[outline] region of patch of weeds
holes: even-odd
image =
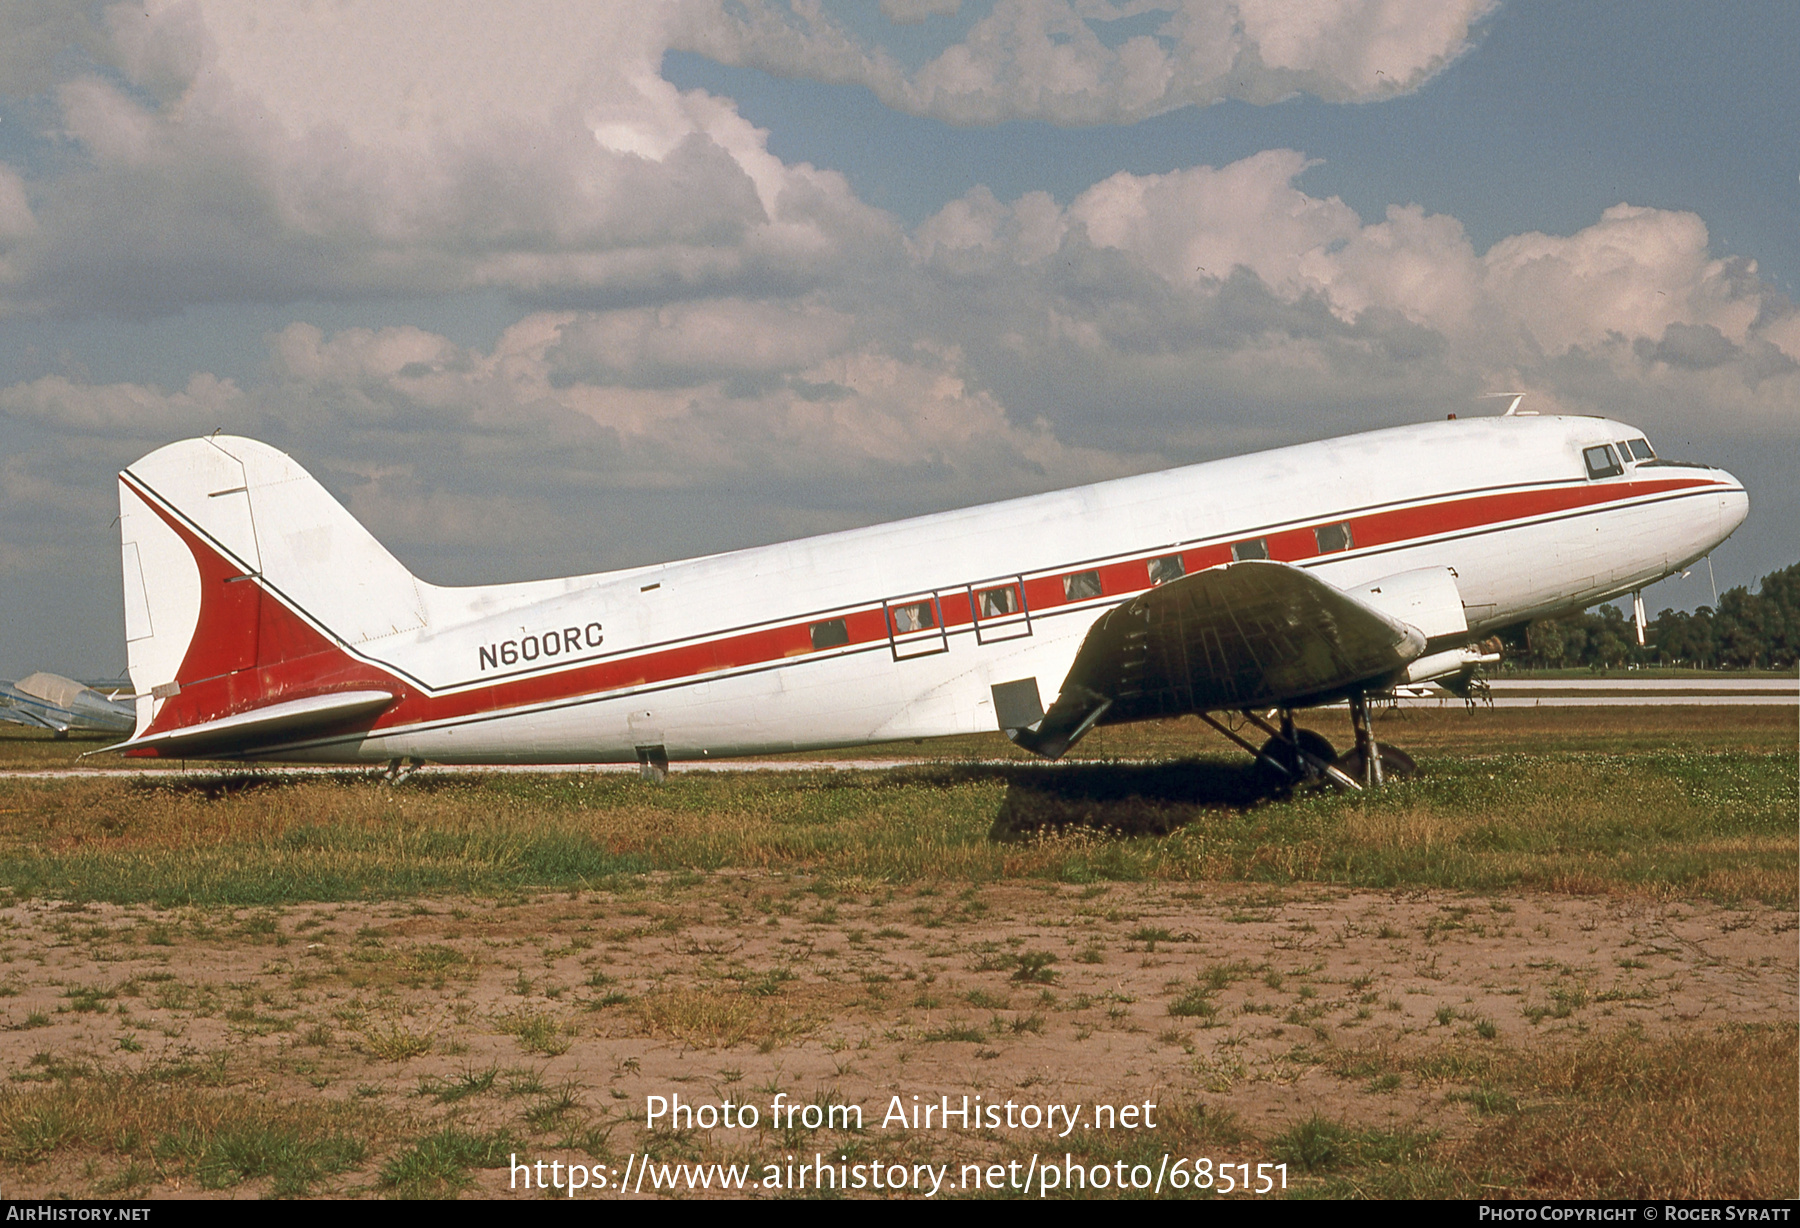
[[[66,1082],[92,1074],[92,1068],[86,1063],[67,1060],[46,1052],[38,1052],[31,1057],[25,1070],[14,1073],[13,1080],[21,1082]]]
[[[395,1198],[450,1198],[473,1184],[469,1170],[475,1168],[491,1169],[505,1166],[520,1145],[506,1130],[479,1134],[453,1128],[447,1128],[421,1140],[383,1166],[380,1176],[380,1185]]]
[[[1401,1130],[1359,1129],[1315,1115],[1311,1118],[1270,1139],[1270,1150],[1276,1160],[1310,1173],[1328,1172],[1345,1168],[1416,1162],[1425,1158],[1436,1136]]]
[[[590,1126],[575,1133],[562,1136],[554,1145],[555,1149],[581,1151],[595,1159],[608,1160],[613,1158],[614,1154],[610,1149],[610,1137],[613,1127]]]
[[[1589,1004],[1589,996],[1586,985],[1564,981],[1553,985],[1547,990],[1548,1002],[1544,1003],[1529,1004],[1523,1008],[1524,1015],[1534,1024],[1540,1023],[1544,1018],[1565,1019]]]
[[[538,1099],[526,1109],[524,1116],[533,1131],[543,1132],[559,1122],[580,1105],[579,1085],[569,1080]]]
[[[62,996],[69,1000],[69,1010],[78,1013],[86,1013],[101,1012],[107,1009],[106,1003],[116,998],[118,991],[94,986],[84,986],[67,989]]]
[[[696,1048],[724,1047],[748,1040],[768,1052],[793,1033],[804,1030],[810,1023],[792,1011],[784,1010],[779,1002],[753,995],[695,988],[662,991],[641,996],[632,1003],[644,1029],[648,1034],[673,1036]]]
[[[1447,1099],[1466,1101],[1480,1114],[1509,1114],[1518,1112],[1519,1104],[1513,1096],[1502,1090],[1489,1087],[1481,1087],[1464,1093],[1453,1093]]]
[[[778,994],[784,984],[797,979],[797,974],[787,967],[777,967],[769,970],[759,976],[745,982],[744,988],[745,992],[760,997],[768,997]]]
[[[543,1070],[514,1069],[502,1073],[505,1080],[505,1094],[509,1097],[543,1096],[549,1094],[549,1086],[543,1083]]]
[[[1009,979],[1015,983],[1032,984],[1055,984],[1057,973],[1049,966],[1057,960],[1052,953],[1044,951],[1024,951],[1017,956],[1017,964]]]
[[[112,1176],[101,1182],[96,1188],[96,1192],[103,1196],[132,1196],[141,1197],[155,1178],[153,1170],[133,1159]]]
[[[567,1051],[571,1042],[561,1021],[553,1013],[522,1006],[495,1019],[495,1028],[502,1033],[513,1036],[526,1051],[551,1056],[557,1056]]]
[[[1203,985],[1197,985],[1190,988],[1169,1003],[1168,1012],[1171,1016],[1212,1020],[1218,1013],[1218,1005],[1213,999],[1213,990]]]
[[[490,1066],[478,1072],[469,1066],[453,1079],[447,1080],[429,1077],[420,1081],[419,1095],[432,1097],[439,1104],[451,1103],[489,1092],[493,1088],[499,1073],[497,1066]]]
[[[209,1130],[187,1127],[161,1135],[152,1149],[158,1159],[184,1161],[204,1189],[225,1189],[255,1178],[272,1177],[276,1196],[303,1195],[321,1178],[340,1173],[360,1163],[367,1153],[363,1141],[344,1133],[309,1135],[294,1127],[276,1123],[254,1123]]]
[[[435,1030],[417,1034],[396,1018],[383,1025],[368,1024],[357,1030],[371,1055],[385,1061],[402,1062],[431,1052],[435,1044]]]
[[[1252,975],[1255,969],[1248,961],[1239,961],[1214,965],[1202,972],[1198,979],[1200,983],[1210,990],[1222,990],[1238,980]]]
[[[929,1043],[946,1042],[962,1042],[981,1043],[987,1039],[987,1032],[980,1028],[966,1024],[953,1024],[929,1030],[922,1035],[921,1040]]]

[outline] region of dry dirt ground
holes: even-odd
[[[847,1147],[846,1135],[770,1132],[768,1107],[776,1096],[863,1106],[865,1154],[948,1163],[1066,1147],[1051,1132],[882,1129],[891,1096],[1073,1105],[1201,1105],[1234,1113],[1247,1133],[1263,1140],[1311,1115],[1466,1136],[1474,1110],[1447,1082],[1345,1075],[1345,1051],[1419,1052],[1446,1044],[1544,1045],[1637,1028],[1652,1038],[1725,1025],[1792,1022],[1799,986],[1792,910],[1655,900],[1168,884],[915,886],[827,883],[802,875],[722,872],[649,878],[630,890],[485,899],[202,910],[22,902],[0,913],[0,1077],[76,1062],[121,1072],[177,1063],[221,1062],[226,1084],[275,1102],[338,1100],[391,1123],[389,1138],[416,1138],[442,1125],[508,1132],[526,1159],[624,1164],[647,1141],[667,1154],[764,1162]],[[678,1095],[686,1102],[760,1105],[762,1129],[646,1134],[647,1098]],[[7,1196],[93,1189],[69,1156],[5,1171]],[[317,1192],[372,1191],[379,1155]],[[508,1169],[476,1169],[474,1193],[506,1194]],[[142,1188],[149,1195],[196,1193],[165,1174]],[[266,1193],[253,1181],[226,1193]]]

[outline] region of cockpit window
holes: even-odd
[[[1611,445],[1601,445],[1584,449],[1583,454],[1588,474],[1591,479],[1597,479],[1617,476],[1623,473],[1623,468],[1617,458]]]
[[[1654,451],[1645,439],[1639,438],[1623,441],[1619,445],[1620,454],[1626,459],[1636,462],[1640,462],[1655,459]]]

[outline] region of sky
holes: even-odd
[[[434,583],[494,582],[578,573],[707,553],[1389,425],[1499,410],[1484,394],[1526,390],[1528,409],[1611,415],[1644,428],[1662,453],[1729,467],[1751,490],[1751,519],[1713,558],[1721,590],[1794,563],[1800,423],[1800,109],[1795,106],[1800,9],[1790,3],[1524,3],[1489,0],[708,0],[624,1],[296,0],[14,0],[0,19],[0,678],[44,668],[95,679],[123,673],[115,471],[165,442],[218,429],[263,439],[295,455],[412,570]],[[1650,611],[1712,602],[1705,568],[1646,591]]]

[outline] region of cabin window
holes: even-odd
[[[1181,578],[1185,573],[1185,565],[1180,555],[1171,555],[1152,560],[1148,567],[1150,583],[1154,586],[1159,586],[1170,581]]]
[[[1100,597],[1102,593],[1102,585],[1097,571],[1091,570],[1064,576],[1062,581],[1066,600],[1079,601]]]
[[[1265,539],[1258,538],[1233,544],[1231,548],[1233,560],[1238,562],[1254,560],[1267,560],[1269,555]]]
[[[1640,438],[1621,442],[1619,446],[1621,454],[1628,459],[1639,462],[1655,459],[1654,451],[1645,439]]]
[[[1346,551],[1353,548],[1353,537],[1348,523],[1340,523],[1331,525],[1315,527],[1314,531],[1316,544],[1320,554]]]
[[[1017,613],[1021,607],[1016,586],[1010,586],[980,591],[977,595],[978,608],[980,617],[984,619],[1000,617]]]
[[[815,651],[844,645],[850,643],[845,619],[837,618],[811,624],[810,629],[812,647]]]
[[[931,602],[922,602],[894,607],[892,613],[894,627],[896,634],[904,634],[929,629],[937,626]]]
[[[1623,468],[1616,456],[1611,445],[1600,445],[1584,449],[1583,455],[1589,478],[1596,479],[1618,476],[1623,473]]]

